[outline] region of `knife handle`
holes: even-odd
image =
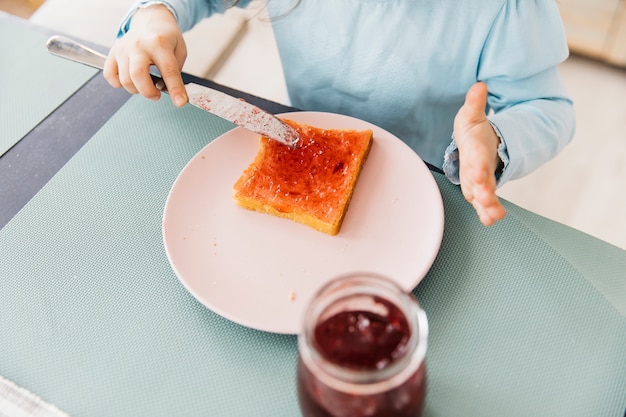
[[[54,55],[59,56],[98,69],[103,70],[107,56],[75,41],[66,37],[57,35],[50,38],[47,42],[47,50]],[[161,91],[167,93],[167,88],[162,78],[154,74],[150,74],[155,86]]]

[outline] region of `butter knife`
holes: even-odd
[[[273,115],[249,103],[214,89],[194,83],[185,84],[189,99],[189,103],[205,111],[227,120],[237,125],[261,135],[278,141],[292,148],[297,147],[300,138],[298,133],[288,125]],[[80,63],[102,70],[106,60],[106,56],[71,39],[61,36],[53,36],[47,42],[47,48],[50,53]],[[160,91],[167,93],[167,88],[162,78],[151,73],[152,80]]]

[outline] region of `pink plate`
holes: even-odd
[[[269,332],[298,334],[303,312],[313,293],[332,278],[352,272],[361,271],[382,274],[396,281],[408,292],[418,284],[430,268],[440,247],[443,232],[444,216],[441,194],[431,173],[420,157],[402,141],[388,132],[364,121],[343,115],[317,112],[294,112],[280,116],[322,128],[372,129],[374,133],[372,148],[363,169],[339,234],[331,236],[290,220],[240,208],[232,199],[233,185],[256,156],[259,136],[241,128],[236,128],[217,138],[194,156],[179,175],[171,190],[165,207],[163,221],[163,238],[169,260],[177,276],[188,291],[205,306],[224,317],[242,325]]]

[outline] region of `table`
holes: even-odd
[[[298,416],[295,386],[296,336],[264,333],[235,324],[201,306],[180,284],[167,261],[161,238],[161,211],[175,177],[199,149],[234,126],[189,106],[178,110],[165,99],[156,103],[109,88],[97,73],[0,158],[0,374],[75,416],[143,415],[158,416]],[[414,291],[429,316],[430,333],[428,354],[429,382],[426,416],[622,416],[626,407],[626,252],[583,233],[541,217],[505,201],[508,217],[490,229],[482,226],[458,189],[433,169],[444,203],[446,222],[441,249],[429,273]],[[275,113],[291,109],[202,80],[187,78],[232,93]],[[25,22],[19,30],[35,30]],[[0,26],[9,18],[0,14]]]

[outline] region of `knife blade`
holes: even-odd
[[[189,99],[189,103],[201,109],[258,134],[280,142],[292,148],[297,147],[300,137],[297,131],[272,114],[256,106],[217,90],[194,83],[189,83],[185,85]],[[47,42],[47,48],[49,52],[55,55],[102,70],[106,59],[105,55],[69,38],[57,35],[50,38]],[[161,77],[151,74],[152,79],[155,85],[160,91],[168,93],[165,83]]]

